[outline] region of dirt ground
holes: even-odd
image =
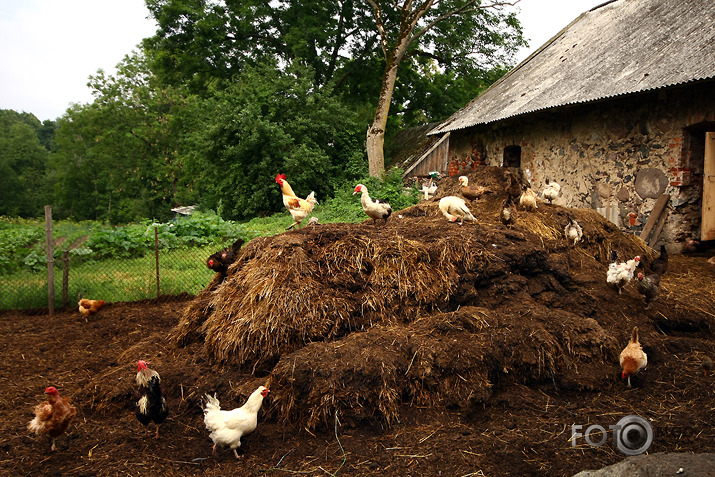
[[[503,227],[494,211],[499,194],[471,204],[479,224],[448,224],[436,209],[437,198],[393,215],[387,226],[335,224],[308,227],[248,245],[224,284],[208,284],[215,301],[186,296],[130,303],[111,303],[87,320],[74,309],[58,311],[51,319],[43,310],[0,312],[0,347],[4,361],[0,373],[0,402],[3,418],[0,430],[0,474],[36,476],[168,475],[172,476],[277,475],[350,475],[431,476],[572,475],[584,469],[596,469],[625,459],[609,435],[605,445],[590,448],[581,437],[571,446],[572,425],[611,425],[632,413],[647,419],[655,432],[650,452],[712,453],[715,439],[712,377],[700,365],[707,356],[715,358],[712,330],[715,322],[715,267],[705,257],[671,255],[659,298],[647,309],[633,282],[620,295],[604,283],[610,248],[617,248],[623,259],[636,253],[638,242],[587,212],[542,203],[536,212],[523,212],[514,228]],[[236,351],[227,358],[212,340],[222,296],[243,293],[242,274],[265,253],[275,255],[279,251],[313,278],[316,293],[335,295],[347,311],[366,307],[365,290],[373,289],[380,299],[371,296],[372,312],[346,312],[346,322],[295,337],[293,321],[273,333],[274,342]],[[350,268],[315,271],[336,245],[369,241],[374,245],[398,244],[397,251],[422,267],[421,255],[429,256],[433,267],[444,271],[439,285],[428,266],[419,273],[431,279],[423,288],[396,290],[365,278],[378,270],[366,255],[356,273]],[[260,383],[272,388],[260,412],[258,429],[243,440],[238,461],[227,448],[213,456],[201,409],[202,395],[216,392],[224,407],[238,407]],[[135,419],[133,393],[137,359],[145,359],[160,372],[171,410],[158,440]],[[31,435],[25,427],[48,385],[56,386],[77,408],[77,417],[52,453],[48,437]],[[617,356],[637,324],[650,366],[634,377],[630,390],[621,379]],[[561,231],[568,215],[584,224],[585,241],[572,250],[542,230],[545,223]],[[200,308],[207,326],[182,330],[182,346],[177,345],[177,330],[187,326],[187,315]],[[450,269],[445,268],[439,250],[449,244],[465,255]],[[441,181],[442,195],[456,191],[456,181]],[[474,176],[496,190],[498,179]],[[318,308],[316,301],[305,301],[303,310]],[[658,255],[648,251],[644,262]],[[306,278],[293,274],[286,281]]]

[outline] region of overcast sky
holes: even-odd
[[[147,19],[148,13],[142,0],[0,0],[0,108],[33,113],[40,120],[55,119],[63,114],[71,103],[88,103],[94,100],[87,85],[88,77],[102,69],[113,75],[116,65],[146,37],[151,36],[155,30],[155,23]],[[606,0],[521,0],[516,6],[522,11],[518,15],[524,29],[524,35],[529,41],[531,47],[520,52],[516,61],[521,61],[579,15]]]

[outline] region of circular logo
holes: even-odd
[[[624,454],[630,456],[640,455],[648,450],[652,444],[653,440],[653,431],[651,425],[644,419],[635,415],[630,415],[623,418],[617,423],[614,434],[616,441],[617,448]]]

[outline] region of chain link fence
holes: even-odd
[[[196,295],[208,285],[216,273],[207,267],[206,260],[212,254],[229,245],[222,243],[189,248],[164,245],[157,239],[154,249],[141,252],[130,258],[109,258],[105,259],[89,258],[81,253],[81,246],[64,250],[58,249],[51,257],[48,253],[47,266],[37,266],[22,266],[10,273],[0,273],[0,310],[45,308],[49,310],[77,307],[79,298],[100,299],[109,302],[132,301],[169,297],[183,294]]]

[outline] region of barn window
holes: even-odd
[[[503,167],[521,167],[521,147],[516,145],[511,145],[504,148]]]

